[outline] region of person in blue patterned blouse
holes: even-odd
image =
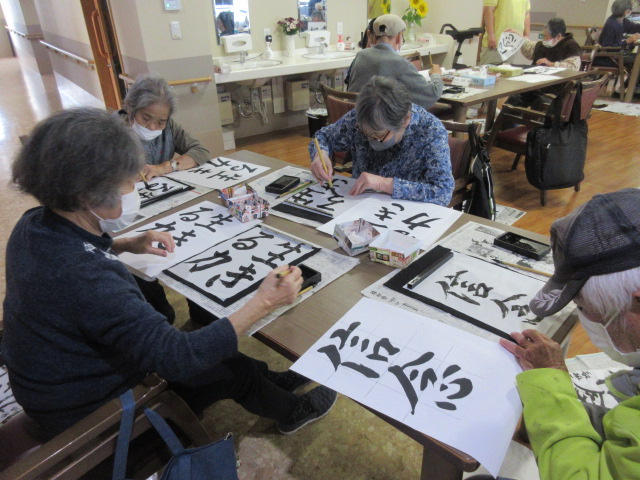
[[[360,92],[355,109],[344,115],[340,120],[321,129],[316,134],[323,156],[321,160],[312,140],[309,147],[311,170],[318,181],[322,182],[330,180],[333,174],[330,160],[333,151],[350,152],[353,163],[352,175],[358,179],[350,193],[357,196],[368,189],[390,194],[392,198],[426,202],[447,206],[451,200],[454,182],[451,169],[447,131],[439,120],[420,106],[411,103],[408,91],[395,80],[375,75]],[[324,171],[322,160],[326,163],[328,172]]]

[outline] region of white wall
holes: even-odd
[[[12,57],[13,55],[9,33],[3,26],[7,25],[5,18],[1,5],[0,6],[0,28],[2,29],[0,32],[0,58],[7,57]]]

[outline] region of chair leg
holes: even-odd
[[[581,184],[580,183],[574,186],[574,191],[579,192],[581,188]]]
[[[547,202],[547,191],[545,190],[540,190],[540,201],[542,206],[546,206]]]
[[[516,170],[521,157],[523,156],[520,154],[516,154],[512,165],[511,170],[514,171]]]

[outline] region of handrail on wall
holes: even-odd
[[[33,41],[37,40],[41,40],[45,37],[41,34],[27,34],[13,29],[8,26],[5,25],[5,29],[11,33],[12,33],[25,39]]]
[[[95,70],[96,66],[94,60],[90,60],[79,56],[50,44],[40,39],[40,43],[47,49],[57,54],[70,59],[77,63],[82,65],[91,70]]]
[[[166,82],[171,86],[191,85],[191,92],[195,94],[198,90],[198,83],[208,83],[213,80],[211,76],[206,76],[208,77],[203,77],[173,81]],[[119,78],[123,80],[125,84],[127,90],[136,80],[130,76],[126,74],[119,74]]]
[[[576,29],[576,28],[580,29],[584,29],[592,27],[594,25],[566,25],[567,29],[571,28]],[[533,26],[540,27],[545,27],[547,23],[533,23],[529,24],[533,27]],[[598,28],[602,29],[602,26],[598,26]]]

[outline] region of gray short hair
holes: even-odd
[[[407,114],[410,112],[412,104],[409,93],[403,85],[392,79],[380,76],[373,76],[362,89],[358,96],[356,107],[356,114],[358,125],[369,127],[372,131],[382,131],[387,129],[396,130],[402,127]]]
[[[137,78],[135,82],[129,89],[123,103],[129,119],[132,122],[137,111],[154,104],[161,104],[169,106],[169,115],[172,116],[177,104],[177,99],[171,88],[163,78],[154,74],[145,74]]]
[[[630,310],[632,306],[632,294],[640,289],[640,266],[628,270],[590,277],[575,297],[590,318],[596,321],[606,321],[616,317],[623,318]]]
[[[119,118],[99,109],[89,108],[76,108],[59,112],[40,122],[34,129],[12,165],[12,181],[21,191],[31,194],[42,204],[48,207],[65,211],[73,211],[101,206],[110,207],[116,206],[121,195],[120,190],[125,182],[133,179],[145,164],[143,149],[139,140],[131,128]]]
[[[627,10],[632,10],[632,4],[631,0],[616,0],[612,3],[611,7],[612,17],[619,18],[623,16]]]

